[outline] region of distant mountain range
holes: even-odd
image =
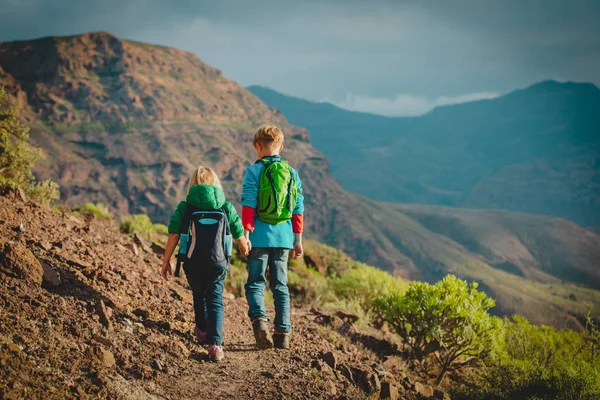
[[[333,174],[347,190],[382,201],[509,210],[568,218],[585,226],[600,225],[600,89],[592,84],[545,81],[494,99],[440,107],[421,117],[391,118],[344,110],[327,103],[316,103],[284,95],[263,87],[254,86],[247,88],[267,104],[280,110],[290,122],[309,129],[312,143],[330,159]]]
[[[266,120],[281,124],[286,134],[285,158],[299,170],[305,185],[307,235],[343,249],[355,258],[404,277],[435,280],[450,272],[479,283],[498,300],[497,312],[504,314],[519,313],[534,321],[557,325],[580,325],[588,303],[597,304],[595,315],[600,314],[600,236],[567,220],[504,211],[466,210],[446,207],[384,203],[345,191],[330,172],[329,161],[312,144],[329,154],[336,175],[352,191],[387,200],[410,200],[447,198],[439,203],[450,204],[485,171],[495,178],[491,165],[527,159],[527,151],[504,153],[505,143],[499,139],[489,148],[474,140],[478,128],[491,118],[496,100],[439,109],[424,117],[408,119],[387,118],[344,111],[328,105],[281,97],[304,106],[289,111],[290,120],[303,115],[311,131],[289,124],[283,114],[193,55],[184,51],[124,40],[103,32],[69,37],[52,37],[29,41],[0,43],[0,82],[13,94],[31,131],[32,141],[43,149],[47,158],[36,166],[37,176],[59,181],[64,200],[72,204],[88,201],[104,201],[120,214],[143,212],[164,223],[178,201],[184,198],[190,172],[200,164],[213,166],[220,175],[228,198],[238,206],[244,169],[256,158],[250,143],[255,128]],[[440,129],[450,129],[445,113],[467,107],[484,107],[471,115],[472,123],[464,125],[462,140],[442,140],[431,136]],[[588,161],[576,163],[572,152],[561,156],[572,164],[569,171],[587,170],[589,179],[580,178],[581,193],[593,194],[593,182]],[[580,144],[578,149],[589,158],[598,137],[578,132],[577,143],[590,142],[585,153]],[[554,144],[564,131],[558,130],[539,134]],[[464,163],[454,157],[462,148],[474,150]],[[506,143],[518,142],[517,134],[504,135]],[[500,153],[501,159],[485,160],[487,153]],[[539,151],[532,147],[536,139],[528,138],[529,152]],[[557,191],[557,204],[564,202],[564,192]],[[573,195],[572,204],[580,204],[584,197]],[[443,181],[453,170],[457,179]],[[504,182],[516,191],[514,181]],[[514,106],[518,122],[520,107]],[[562,178],[563,169],[553,173]],[[450,154],[440,154],[445,146]]]

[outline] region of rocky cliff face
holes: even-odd
[[[290,125],[277,110],[269,107],[239,85],[223,77],[219,71],[203,63],[193,54],[179,50],[123,40],[106,33],[92,33],[74,37],[48,38],[25,42],[0,43],[0,80],[16,97],[24,117],[32,127],[31,140],[45,151],[46,159],[38,164],[35,172],[41,178],[52,178],[61,184],[64,199],[73,204],[85,201],[99,201],[109,204],[120,213],[144,212],[165,223],[176,203],[185,197],[186,184],[190,174],[198,165],[208,165],[216,169],[223,182],[228,198],[238,205],[245,168],[256,160],[251,140],[254,130],[265,121],[281,124],[286,135],[284,157],[299,170],[304,183],[307,206],[307,226],[311,232],[345,248],[353,255],[363,254],[362,259],[390,269],[414,268],[414,264],[392,246],[378,241],[349,212],[360,207],[361,200],[344,192],[330,174],[328,161],[310,145],[307,130]]]

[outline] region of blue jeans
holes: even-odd
[[[202,331],[207,332],[206,343],[209,344],[221,345],[223,341],[224,306],[223,299],[224,283],[227,272],[227,264],[207,266],[203,265],[190,265],[184,262],[184,270],[189,283],[192,289],[196,326]]]
[[[249,310],[248,315],[252,321],[258,318],[269,318],[264,305],[264,291],[266,287],[266,272],[268,266],[270,274],[270,287],[273,294],[275,309],[275,316],[274,325],[276,332],[285,333],[291,332],[290,307],[290,297],[288,287],[288,265],[289,249],[279,248],[253,248],[248,258],[248,279],[245,285],[246,296],[249,306]]]

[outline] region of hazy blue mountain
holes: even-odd
[[[496,208],[565,217],[587,226],[600,224],[600,89],[592,84],[545,81],[494,99],[440,107],[423,116],[407,118],[392,118],[348,111],[327,103],[316,103],[283,95],[266,88],[254,86],[247,88],[267,104],[280,110],[290,122],[308,128],[313,145],[329,158],[334,175],[346,189],[379,200],[399,202],[482,208]]]

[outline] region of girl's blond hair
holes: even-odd
[[[189,181],[188,188],[188,192],[193,185],[203,184],[210,185],[222,188],[220,181],[215,171],[209,167],[199,166],[193,173]]]

